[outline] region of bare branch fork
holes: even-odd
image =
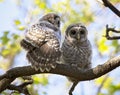
[[[26,95],[30,95],[30,94],[26,86],[33,83],[33,81],[27,81],[29,82],[25,82],[17,86],[16,86],[12,84],[10,84],[7,88],[7,89],[12,90],[18,91],[20,93],[24,93]]]
[[[113,58],[104,63],[104,64],[96,66],[97,67],[84,71],[76,69],[76,67],[72,67],[68,65],[62,64],[58,64],[56,68],[51,70],[50,72],[44,71],[46,72],[37,71],[33,68],[30,66],[19,67],[13,68],[9,70],[4,74],[0,76],[0,93],[6,89],[10,87],[11,84],[16,78],[24,76],[28,76],[36,74],[49,73],[62,75],[75,78],[76,79],[81,81],[85,81],[94,79],[99,77],[109,72],[119,66],[120,66],[120,56]]]
[[[105,37],[109,40],[116,40],[120,39],[120,36],[114,36],[112,37],[109,35],[110,31],[116,33],[120,33],[120,31],[116,30],[113,28],[109,28],[107,24],[106,26],[106,33]]]

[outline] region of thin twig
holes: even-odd
[[[106,81],[108,77],[108,75],[106,75],[103,80],[100,86],[99,87],[96,95],[100,95],[98,94],[100,93],[102,88],[104,85],[104,84]]]
[[[22,76],[23,81],[24,80],[28,80],[33,81],[32,77],[30,76]]]
[[[73,83],[73,84],[69,91],[69,95],[74,95],[72,94],[74,90],[78,83],[78,81],[74,82]]]
[[[109,8],[111,10],[118,16],[120,17],[120,12],[117,8],[112,5],[113,4],[108,1],[110,0],[102,0],[105,6]]]

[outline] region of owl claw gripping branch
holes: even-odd
[[[41,70],[43,73],[46,69],[46,71],[50,71],[51,69],[56,67],[56,62],[59,61],[61,53],[60,50],[61,33],[60,28],[60,18],[57,14],[53,13],[49,13],[45,15],[38,21],[38,22],[33,25],[28,29],[27,30],[25,36],[25,38],[20,42],[22,43],[20,43],[23,48],[27,51],[27,55],[26,55],[29,62],[32,66],[34,68],[37,70]]]

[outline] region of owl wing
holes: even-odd
[[[46,27],[42,27],[37,24],[32,26],[26,31],[25,39],[26,37],[26,40],[34,46],[37,47],[41,47],[41,45],[42,45],[47,42],[45,40],[46,38],[46,32],[47,34],[46,30],[48,30],[44,28]]]
[[[27,39],[22,39],[20,43],[20,44],[24,49],[28,51],[29,50],[31,50],[35,47],[39,47],[46,42],[45,39],[46,34],[45,33],[43,29],[41,28],[43,27],[38,27],[40,26],[36,24],[36,25],[31,26],[26,32],[25,38]]]
[[[59,32],[54,30],[54,29],[47,27],[46,27],[45,23],[44,25],[43,23],[41,27],[40,24],[38,25],[34,25],[29,29],[28,30],[25,37],[26,37],[27,42],[28,42],[34,46],[35,47],[32,51],[31,49],[27,54],[27,57],[29,61],[32,65],[34,67],[37,69],[41,69],[41,71],[44,71],[46,69],[48,71],[52,68],[56,67],[55,66],[56,61],[59,60],[60,54],[61,54],[59,49],[60,47],[60,43],[58,38],[56,34],[56,32]]]
[[[33,45],[24,39],[23,38],[20,42],[20,44],[25,50],[30,51],[28,50],[33,50],[33,48],[35,48]]]
[[[59,29],[47,22],[43,21],[40,22],[31,26],[26,32],[26,33],[25,37],[28,42],[32,44],[36,47],[40,47],[45,43],[48,41],[50,40],[48,39],[53,39],[53,37],[54,35],[56,39],[57,37],[57,41],[58,39],[60,44],[61,34],[61,33]]]

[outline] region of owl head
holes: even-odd
[[[60,16],[56,15],[58,14],[53,13],[49,13],[45,15],[39,20],[42,21],[47,21],[52,24],[58,28],[60,27]]]
[[[69,25],[65,32],[65,39],[66,39],[71,43],[75,44],[75,43],[79,44],[77,43],[81,43],[87,40],[87,36],[88,32],[85,26],[80,23],[75,23],[77,24],[73,24]]]

